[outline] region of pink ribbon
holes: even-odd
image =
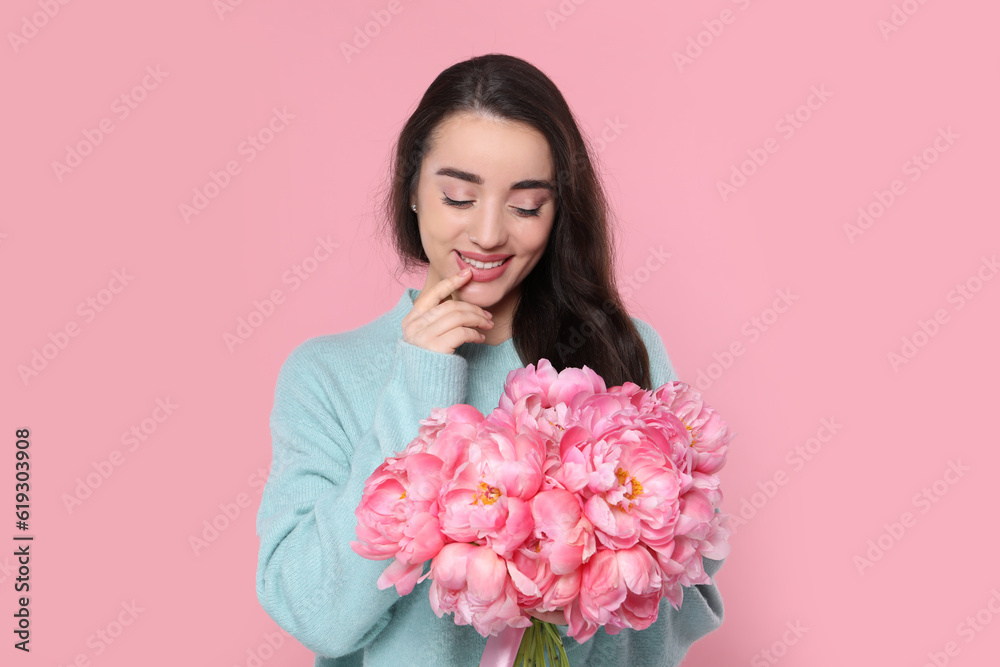
[[[491,635],[488,640],[479,667],[513,667],[515,658],[523,635],[526,629],[507,626],[496,635]]]

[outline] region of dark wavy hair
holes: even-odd
[[[570,109],[557,87],[542,71],[522,59],[502,54],[486,54],[452,65],[436,76],[402,129],[393,149],[389,189],[382,199],[383,216],[406,272],[429,263],[420,239],[417,217],[408,204],[416,189],[423,158],[429,152],[437,127],[454,113],[470,112],[493,118],[524,123],[536,129],[548,140],[556,175],[555,216],[545,252],[531,272],[521,281],[521,293],[512,318],[512,339],[523,364],[536,363],[541,358],[548,359],[556,370],[586,365],[605,378],[608,387],[630,381],[646,389],[652,389],[648,353],[640,335],[624,307],[614,280],[612,238],[609,232],[609,206],[586,143]]]

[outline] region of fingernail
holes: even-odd
[[[471,273],[471,269],[465,268],[467,269],[463,269],[460,273],[460,275],[465,276],[470,275]]]

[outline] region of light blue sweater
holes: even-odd
[[[372,322],[349,331],[308,339],[293,350],[279,371],[270,423],[274,455],[256,521],[260,545],[256,582],[258,600],[274,621],[316,654],[315,667],[378,666],[470,667],[478,664],[486,642],[471,626],[457,626],[449,614],[439,619],[429,606],[427,579],[401,598],[393,588],[379,591],[375,582],[390,561],[368,561],[353,552],[348,543],[355,538],[356,510],[367,476],[384,460],[416,437],[420,419],[428,417],[432,408],[467,402],[485,415],[496,407],[509,370],[523,366],[510,338],[497,346],[465,342],[452,355],[428,350],[402,341],[401,322],[420,290],[407,287],[396,306]],[[609,635],[602,630],[584,644],[567,637],[564,641],[572,667],[677,666],[692,643],[721,625],[724,605],[715,584],[686,588],[680,611],[663,600],[657,622],[648,629]],[[653,387],[677,379],[660,337],[650,325],[633,317],[650,356]],[[704,559],[705,570],[712,577],[724,561]]]

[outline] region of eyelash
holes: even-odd
[[[539,217],[541,206],[534,209],[524,209],[515,207],[515,210],[523,217]],[[441,201],[447,205],[462,208],[464,204],[471,204],[472,200],[466,201],[461,201],[453,200],[444,194]]]

